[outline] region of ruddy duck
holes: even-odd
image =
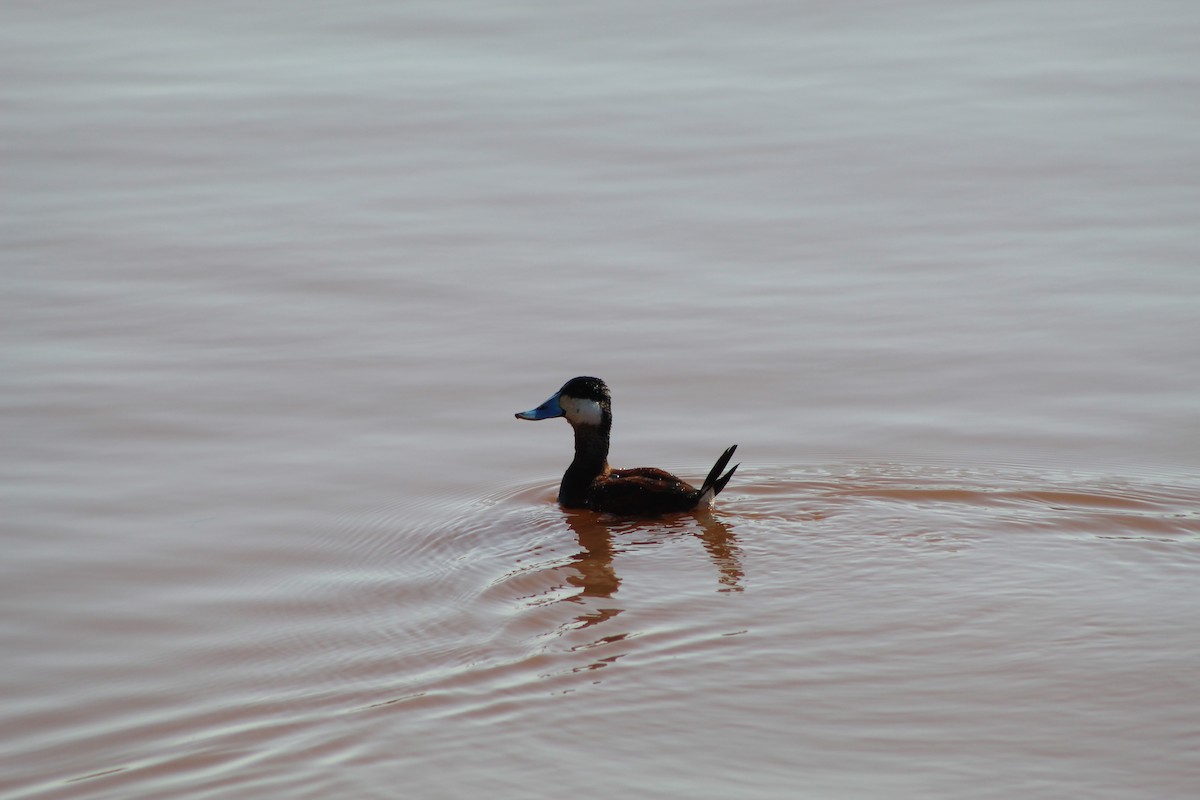
[[[607,462],[612,421],[610,393],[605,383],[598,378],[585,376],[571,379],[553,396],[537,408],[516,414],[517,419],[534,420],[565,417],[575,432],[575,455],[561,482],[557,501],[566,508],[583,508],[624,515],[654,515],[709,507],[733,475],[738,465],[721,475],[738,445],[730,446],[717,461],[699,489],[660,469],[654,468],[612,469]]]

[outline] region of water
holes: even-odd
[[[585,9],[547,4],[143,4],[11,6],[0,12],[3,279],[0,642],[0,793],[12,798],[537,797],[1193,797],[1200,780],[1200,643],[1195,586],[1200,569],[1200,282],[1197,11],[1183,3],[857,5],[621,4]],[[513,421],[575,374],[600,374],[614,390],[614,464],[665,466],[694,481],[735,441],[743,465],[712,515],[623,522],[556,508],[552,495],[571,448],[565,424]]]

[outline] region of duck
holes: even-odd
[[[517,419],[533,421],[564,417],[574,430],[575,454],[560,483],[557,501],[564,508],[581,509],[626,516],[655,516],[670,513],[709,509],[717,495],[724,489],[739,465],[722,474],[737,448],[736,444],[725,450],[698,488],[661,469],[648,467],[614,470],[608,463],[612,418],[610,390],[604,381],[596,377],[580,376],[567,381],[558,392],[536,408],[514,414]]]

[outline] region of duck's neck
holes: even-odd
[[[609,448],[611,423],[607,418],[601,426],[581,425],[573,427],[575,439],[575,454],[574,459],[564,475],[560,487],[558,501],[561,505],[572,508],[586,507],[588,491],[592,483],[597,477],[607,474],[610,470],[607,460]]]

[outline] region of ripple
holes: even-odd
[[[309,664],[355,686],[338,690],[345,710],[419,709],[434,718],[503,719],[520,714],[521,703],[601,684],[621,670],[691,658],[732,657],[751,629],[729,604],[745,593],[776,586],[788,574],[825,582],[838,575],[870,585],[898,563],[911,571],[928,558],[953,556],[985,544],[995,548],[1011,533],[1035,534],[1056,541],[1194,542],[1200,539],[1200,493],[1195,482],[1091,475],[1026,467],[851,462],[839,464],[744,467],[713,513],[676,515],[648,521],[562,510],[554,502],[556,481],[505,485],[479,497],[433,497],[418,507],[388,503],[345,520],[318,538],[344,553],[355,552],[358,571],[337,571],[296,592],[309,598],[308,612],[327,621],[315,626],[311,615],[296,649],[326,663]],[[405,667],[398,672],[390,641],[402,646]],[[352,617],[359,621],[349,635],[338,623]]]
[[[1026,467],[856,463],[744,467],[713,512],[639,521],[561,509],[554,502],[555,482],[511,483],[477,497],[433,496],[417,504],[390,502],[294,534],[284,582],[232,597],[219,608],[231,622],[207,627],[169,656],[190,664],[237,665],[236,680],[221,677],[222,702],[174,708],[168,720],[125,713],[128,736],[162,739],[183,752],[193,740],[217,750],[231,744],[278,759],[299,746],[334,756],[355,751],[337,718],[356,714],[386,733],[389,715],[402,714],[407,726],[455,721],[493,725],[527,721],[564,696],[604,691],[615,708],[631,709],[647,680],[669,685],[685,672],[690,689],[718,698],[729,679],[748,680],[743,662],[751,658],[766,687],[804,669],[810,682],[850,693],[859,653],[896,652],[911,660],[944,645],[943,634],[971,629],[962,617],[1020,626],[1007,609],[1011,597],[1039,598],[1081,562],[1097,570],[1096,585],[1113,575],[1149,581],[1179,570],[1181,546],[1200,541],[1200,487],[1192,480],[1086,474]],[[71,777],[80,782],[129,780],[179,766],[168,747],[158,758],[125,764],[117,758]],[[1054,599],[1067,627],[1082,619],[1096,626],[1093,583]],[[962,594],[979,595],[969,613],[957,611]]]
[[[1195,481],[1176,476],[1170,481],[1012,467],[1008,468],[856,463],[838,466],[778,467],[738,475],[744,483],[723,495],[721,509],[725,519],[809,523],[854,516],[859,525],[872,516],[881,520],[901,518],[913,522],[938,518],[943,525],[950,520],[964,529],[991,528],[1005,521],[1073,535],[1086,528],[1104,536],[1115,529],[1190,540],[1200,535],[1200,489]]]

